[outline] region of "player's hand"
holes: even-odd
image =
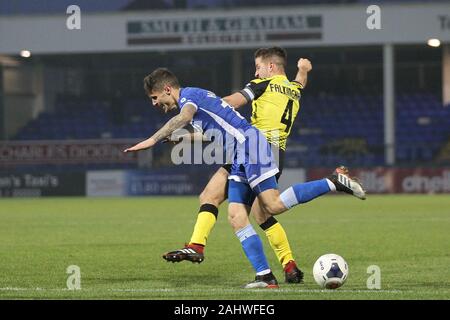
[[[298,61],[298,69],[304,71],[308,72],[312,70],[312,66],[311,61],[305,58],[300,58]]]
[[[134,152],[141,150],[139,149],[135,146],[128,148],[122,151],[125,153],[132,152]]]
[[[123,152],[126,153],[130,152],[134,152],[147,149],[150,148],[155,145],[157,141],[155,139],[151,138],[148,139],[137,144],[131,147],[124,150]]]

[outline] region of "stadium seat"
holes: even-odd
[[[342,96],[329,95],[305,96],[302,102],[302,107],[289,139],[289,147],[286,156],[286,165],[299,166],[327,166],[345,162],[352,165],[384,165],[383,145],[384,133],[383,97],[379,95],[362,94],[340,95]],[[25,126],[16,135],[15,140],[32,140],[59,139],[63,137],[76,139],[141,138],[146,137],[164,123],[169,118],[150,109],[146,100],[131,98],[123,102],[128,114],[119,125],[114,122],[108,103],[100,100],[82,101],[59,101],[55,113],[43,113]],[[437,96],[425,93],[398,93],[396,101],[396,139],[397,145],[396,156],[399,161],[412,162],[431,161],[450,138],[450,106],[444,109]],[[338,144],[348,139],[358,139],[366,144],[367,152],[343,155],[335,152],[330,146],[331,141]]]

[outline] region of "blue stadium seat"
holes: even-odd
[[[331,166],[343,162],[354,165],[384,165],[383,143],[384,139],[384,120],[383,99],[382,95],[360,94],[338,96],[330,95],[313,96],[307,94],[302,100],[302,107],[291,134],[288,144],[294,151],[288,151],[286,155],[286,164],[298,166]],[[61,139],[61,137],[82,139],[105,138],[146,138],[169,118],[154,111],[146,100],[132,98],[125,101],[126,116],[122,124],[114,123],[108,103],[100,100],[84,101],[58,101],[55,113],[43,113],[25,126],[17,133],[15,140]],[[438,151],[450,138],[450,106],[443,108],[439,98],[431,94],[417,93],[399,93],[396,100],[396,123],[397,159],[404,162],[431,161]],[[369,151],[365,154],[337,155],[325,148],[333,141],[342,142],[349,138],[355,138],[365,142]],[[429,124],[425,123],[422,119],[428,118]]]

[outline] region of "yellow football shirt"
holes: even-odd
[[[263,132],[269,142],[285,151],[287,139],[291,131],[292,125],[300,109],[300,99],[303,88],[301,84],[295,81],[291,81],[284,75],[277,75],[269,78],[259,79],[255,79],[248,83],[245,88],[239,92],[244,95],[248,102],[252,101],[252,111],[251,124]]]

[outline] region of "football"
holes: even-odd
[[[340,287],[344,284],[347,279],[349,270],[347,262],[340,256],[336,254],[325,254],[318,258],[314,265],[313,270],[314,279],[320,287],[328,289],[335,289]]]

